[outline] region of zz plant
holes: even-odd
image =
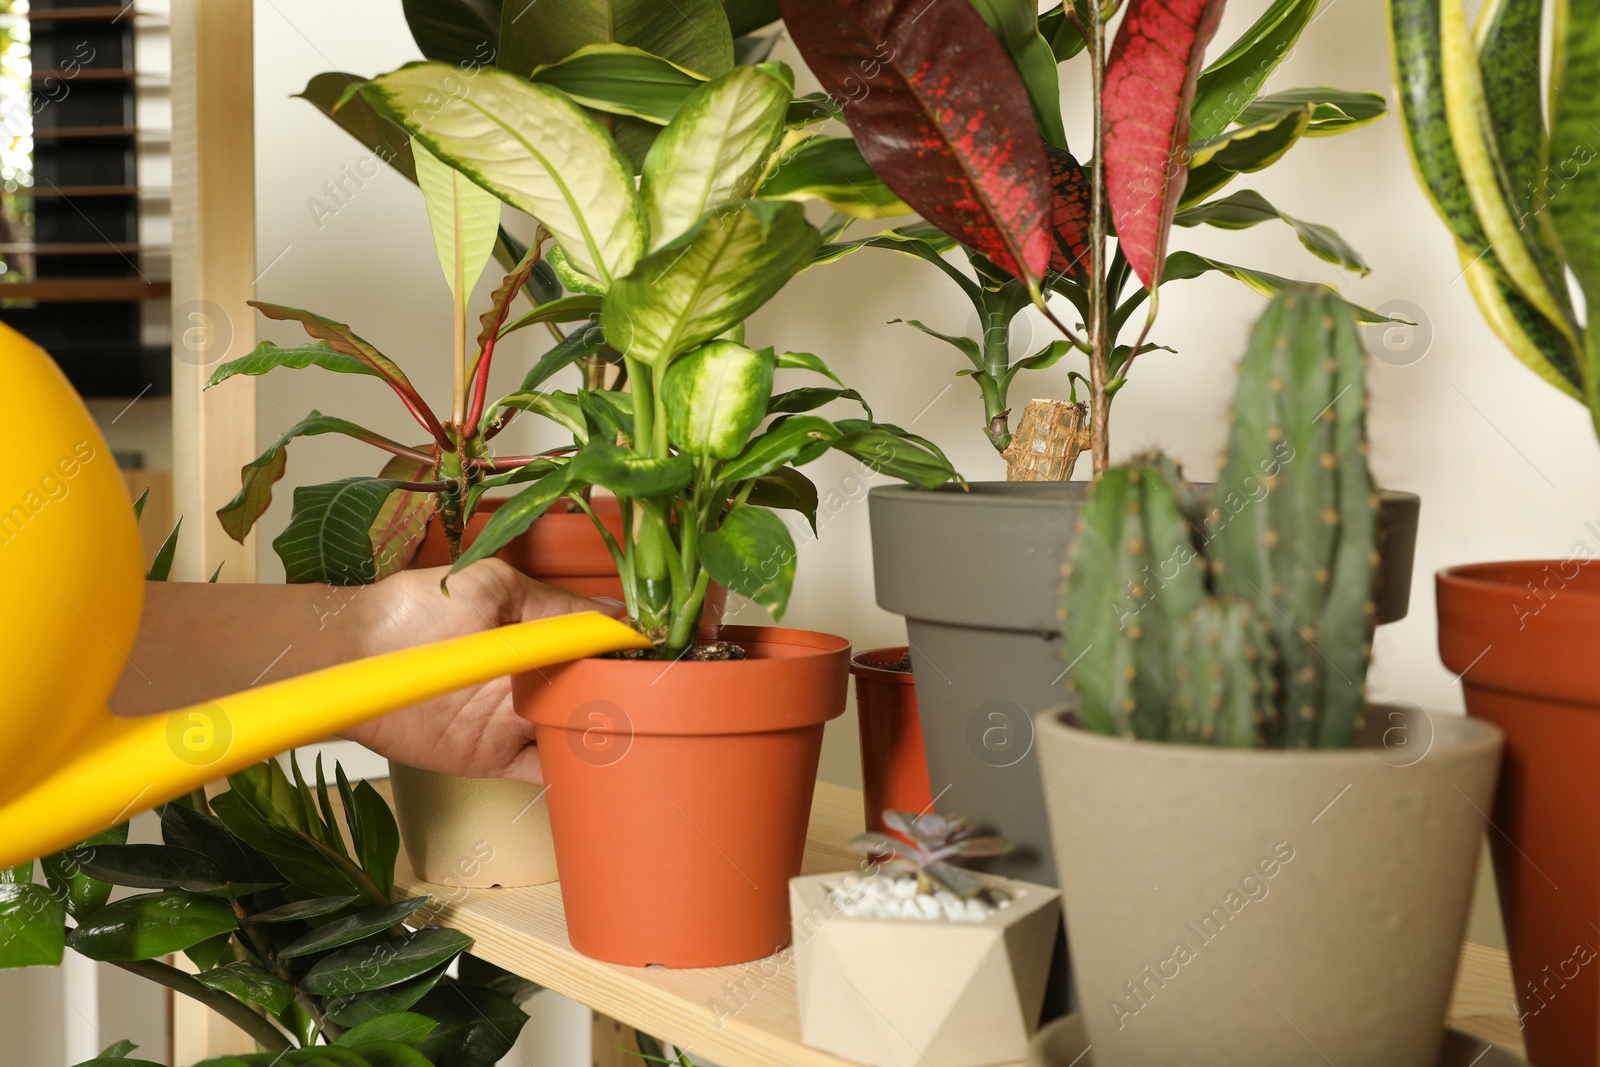
[[[516,977],[462,954],[473,939],[457,931],[428,924],[429,896],[392,900],[399,838],[392,812],[370,783],[351,784],[335,766],[342,827],[319,758],[312,786],[292,760],[290,773],[272,760],[229,777],[230,789],[208,800],[200,792],[161,810],[162,844],[128,844],[126,822],[41,861],[45,883],[34,883],[31,862],[0,874],[0,967],[59,964],[64,947],[159,983],[216,1011],[254,1039],[261,1053],[211,1059],[196,1067],[253,1067],[337,1064],[355,1067],[490,1067],[509,1051],[527,1018],[514,999],[525,987]],[[157,1067],[129,1056],[134,1045],[121,1041],[81,1067]],[[192,975],[160,959],[182,952],[198,972]],[[114,885],[139,890],[112,902]],[[460,959],[456,978],[445,973]]]
[[[1377,502],[1366,460],[1364,354],[1351,308],[1325,290],[1291,289],[1274,298],[1252,332],[1234,396],[1228,440],[1214,491],[1206,500],[1185,484],[1175,464],[1157,453],[1108,469],[1089,492],[1071,554],[1065,597],[1065,644],[1082,723],[1097,732],[1142,739],[1246,747],[1349,747],[1360,731],[1373,620]]]
[[[1381,95],[1322,87],[1265,93],[1267,81],[1313,19],[1318,0],[1278,0],[1214,62],[1202,68],[1204,52],[1222,14],[1223,0],[1174,7],[1156,0],[1129,0],[1114,40],[1107,37],[1119,3],[1058,5],[1041,15],[1031,0],[979,0],[951,3],[783,0],[786,25],[873,169],[926,222],[831,245],[823,254],[834,258],[863,247],[885,248],[921,258],[941,270],[961,289],[978,317],[981,339],[942,334],[915,320],[907,323],[960,349],[983,398],[984,433],[1002,453],[1012,442],[1010,391],[1019,372],[1048,369],[1073,351],[1087,356],[1087,376],[1072,370],[1074,400],[1079,382],[1087,386],[1095,471],[1109,466],[1109,410],[1139,354],[1160,346],[1147,343],[1160,284],[1219,271],[1269,296],[1299,282],[1187,252],[1166,251],[1172,225],[1244,228],[1281,219],[1319,259],[1365,274],[1366,262],[1334,230],[1285,214],[1252,190],[1217,196],[1237,176],[1270,166],[1302,138],[1343,133],[1376,120],[1386,110]],[[1085,166],[1067,148],[1058,93],[1062,68],[1084,54],[1094,128]],[[1012,352],[1012,320],[1030,305],[1039,307],[1064,335],[1030,354]],[[1080,320],[1076,331],[1058,320],[1044,301],[1051,294],[1065,297]],[[967,272],[945,257],[960,244]]]

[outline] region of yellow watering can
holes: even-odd
[[[140,620],[144,582],[140,541],[127,490],[108,447],[79,397],[48,355],[16,332],[0,324],[0,411],[8,433],[7,456],[0,468],[0,660],[4,692],[0,706],[0,869],[64,848],[140,812],[270,756],[404,707],[499,676],[648,643],[631,629],[596,612],[522,623],[338,666],[166,713],[137,717],[112,716],[106,702],[124,668]]]

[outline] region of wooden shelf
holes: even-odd
[[[522,889],[468,890],[420,882],[403,856],[397,870],[398,895],[431,894],[436,902],[423,910],[429,919],[475,937],[472,953],[584,1004],[598,1012],[685,1049],[695,1062],[713,1061],[727,1067],[855,1067],[850,1062],[800,1044],[796,986],[792,963],[781,965],[774,959],[733,967],[691,970],[621,967],[588,959],[574,951],[568,941],[558,883]],[[1503,951],[1465,944],[1451,1011],[1451,1026],[1521,1052],[1508,958]],[[816,786],[803,874],[848,870],[860,862],[843,845],[863,828],[861,793],[821,781]],[[712,1005],[729,1002],[729,982],[742,996],[735,1012],[718,1017]],[[388,800],[388,782],[373,783]]]
[[[32,135],[34,140],[105,138],[132,138],[141,133],[137,127],[129,126],[90,126],[82,127],[35,128]]]
[[[31,80],[38,81],[51,79],[64,80],[119,81],[132,81],[138,77],[138,72],[128,68],[80,68],[75,71],[56,69],[35,69],[31,75]]]
[[[142,245],[136,242],[84,242],[40,243],[13,242],[0,244],[0,254],[72,255],[121,254],[142,252],[163,253],[170,251],[166,246]]]
[[[171,283],[167,281],[152,282],[139,279],[115,278],[111,279],[49,279],[24,282],[0,282],[0,300],[26,300],[39,302],[118,302],[170,297]]]
[[[123,185],[104,185],[62,186],[46,185],[25,189],[18,189],[11,195],[31,195],[34,199],[61,197],[91,197],[136,196],[147,199],[170,199],[171,193],[170,189]]]
[[[137,11],[132,6],[104,5],[103,6],[34,10],[21,17],[38,22],[54,21],[59,22],[113,22],[129,17],[141,20],[166,21],[164,17]]]

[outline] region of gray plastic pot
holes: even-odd
[[[1007,877],[1054,885],[1056,875],[1042,801],[1033,734],[1033,716],[1063,701],[1066,665],[1059,656],[1062,569],[1089,483],[979,482],[931,490],[896,485],[874,488],[869,495],[876,595],[880,607],[906,616],[932,792],[939,810],[965,814],[1013,839],[1018,850],[983,866]],[[1420,499],[1411,493],[1383,492],[1379,529],[1383,556],[1378,593],[1378,621],[1392,622],[1406,615]]]
[[[1409,1067],[1436,1063],[1502,748],[1500,730],[1480,720],[1375,704],[1367,710],[1366,747],[1335,751],[1246,750],[1126,740],[1086,732],[1060,712],[1038,716],[1039,747],[1080,1008],[1098,1067],[1224,1067],[1228,1065]]]

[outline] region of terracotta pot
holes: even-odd
[[[1498,832],[1490,837],[1529,1059],[1543,1067],[1600,1064],[1600,808],[1600,595],[1600,564],[1565,560],[1482,564],[1447,569],[1436,576],[1440,651],[1445,665],[1462,678],[1468,714],[1494,723],[1506,736],[1506,758],[1493,817]]]
[[[874,1067],[977,1067],[1020,1060],[1037,1026],[1060,916],[1059,893],[1052,888],[980,873],[984,885],[1010,894],[1011,904],[982,921],[930,921],[841,915],[829,902],[830,890],[859,876],[837,873],[795,878],[789,887],[802,1043]]]
[[[1501,748],[1500,731],[1471,719],[1374,704],[1367,713],[1369,747],[1336,751],[1241,750],[1110,738],[1070,726],[1064,713],[1045,713],[1036,722],[1078,997],[1099,1067],[1214,1067],[1221,1065],[1410,1067],[1437,1062]]]
[[[849,670],[854,679],[860,741],[865,826],[883,832],[882,815],[885,808],[919,813],[931,806],[932,796],[912,671],[894,669],[907,656],[907,646],[873,649],[854,654]]]
[[[391,777],[402,839],[415,873],[426,881],[471,888],[528,886],[557,880],[547,814],[539,786],[508,780],[448,776],[391,763]],[[532,578],[583,596],[623,598],[613,558],[589,516],[562,501],[496,555]],[[441,524],[435,517],[408,566],[415,569],[449,564],[448,542]],[[590,504],[615,538],[624,535],[616,498],[597,495]],[[727,591],[713,584],[708,591],[701,632],[714,632],[721,619]],[[485,500],[467,524],[463,541],[470,546],[501,502]]]
[[[824,724],[844,711],[849,645],[843,638],[786,628],[723,626],[720,637],[745,646],[750,659],[718,662],[587,659],[512,678],[517,711],[536,725],[569,935],[575,948],[594,958],[627,965],[720,966],[768,956],[789,942],[787,884],[800,870]]]
[[[411,867],[422,880],[449,886],[473,888],[530,886],[555,881],[557,876],[543,786],[495,778],[465,778],[441,774],[388,761],[397,819]]]

